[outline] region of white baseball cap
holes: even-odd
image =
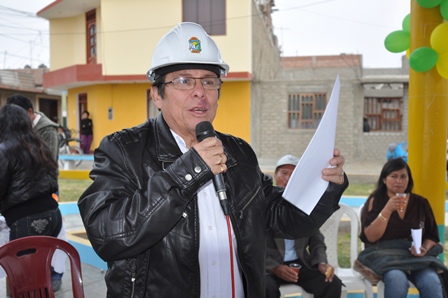
[[[276,171],[278,167],[285,165],[291,165],[295,166],[298,164],[299,160],[300,159],[292,155],[286,155],[281,158],[280,158],[278,162],[277,161],[276,169]]]

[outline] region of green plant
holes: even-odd
[[[338,262],[340,267],[345,268],[349,268],[350,266],[350,250],[346,248],[350,248],[350,234],[347,232],[343,232],[339,231],[338,236]]]
[[[375,188],[375,184],[361,183],[357,183],[359,184],[349,184],[349,186],[345,191],[343,195],[356,196],[368,196],[374,189]]]
[[[79,198],[84,191],[92,182],[91,180],[66,179],[59,179],[59,202],[71,202],[78,201]]]

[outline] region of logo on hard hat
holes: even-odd
[[[197,38],[195,37],[191,37],[189,41],[189,49],[191,52],[192,53],[200,53],[202,50],[201,45],[201,41]]]

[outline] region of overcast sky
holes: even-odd
[[[401,29],[401,23],[410,10],[410,0],[275,0],[273,19],[276,34],[284,56],[309,55],[338,55],[342,53],[351,54],[362,54],[364,67],[374,68],[379,67],[400,67],[402,53],[392,53],[387,51],[384,46],[384,39],[390,32]],[[23,68],[26,64],[36,68],[41,64],[49,65],[49,50],[48,21],[35,16],[36,12],[53,2],[53,0],[0,0],[0,69],[17,68]]]
[[[384,39],[390,32],[402,29],[402,22],[406,15],[410,13],[410,0],[404,0],[275,0],[277,11],[273,13],[273,20],[275,31],[284,56],[332,55],[347,54],[362,54],[364,67],[374,68],[381,67],[401,67],[401,56],[406,53],[391,53],[384,48]]]
[[[0,0],[0,69],[7,69],[22,68],[26,65],[30,65],[35,69],[41,64],[49,65],[49,37],[48,22],[44,19],[37,17],[35,13],[53,1],[49,0]]]

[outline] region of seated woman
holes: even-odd
[[[358,259],[362,264],[370,268],[381,277],[385,285],[385,298],[406,298],[409,286],[408,280],[414,283],[420,293],[420,297],[443,298],[443,288],[437,270],[447,270],[436,256],[443,251],[443,247],[439,244],[439,237],[437,225],[430,205],[427,199],[412,192],[413,186],[413,181],[410,169],[407,163],[400,158],[389,161],[384,165],[377,183],[377,187],[368,198],[361,213],[361,219],[362,229],[360,237],[365,244],[366,248],[360,255]],[[422,246],[417,248],[412,245],[411,229],[418,229],[422,227]]]

